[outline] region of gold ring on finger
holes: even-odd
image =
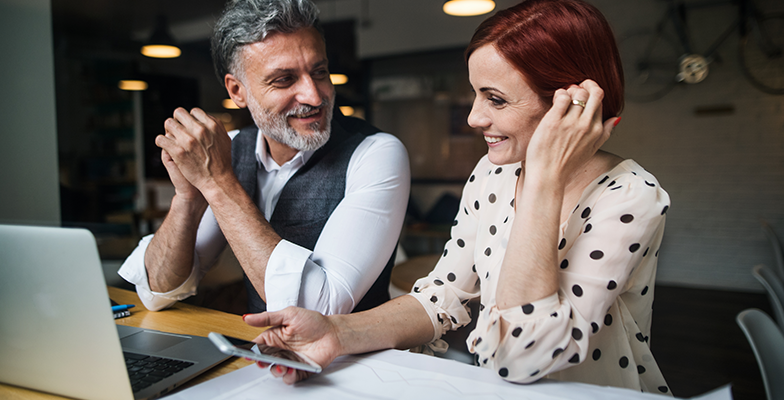
[[[584,108],[586,107],[586,105],[585,101],[574,99],[572,99],[571,102],[573,105],[577,105]]]

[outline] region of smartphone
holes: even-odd
[[[319,365],[304,355],[293,351],[282,349],[261,344],[256,344],[261,354],[255,352],[248,349],[247,346],[238,346],[233,344],[225,337],[221,333],[211,332],[207,335],[214,345],[222,352],[229,355],[246,358],[267,363],[280,365],[299,370],[316,373],[320,373],[322,369]]]

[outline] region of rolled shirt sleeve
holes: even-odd
[[[348,313],[355,307],[379,276],[395,249],[405,215],[410,187],[410,175],[407,152],[401,142],[391,134],[377,133],[364,139],[353,153],[348,166],[345,197],[333,212],[326,224],[312,252],[302,247],[283,240],[278,244],[270,257],[265,278],[265,289],[267,296],[267,307],[269,311],[279,310],[288,306],[297,306],[318,311],[325,314]]]
[[[118,272],[122,278],[136,286],[137,293],[147,309],[153,311],[161,310],[169,307],[179,301],[196,294],[199,283],[215,262],[225,248],[227,243],[220,230],[211,208],[208,207],[203,216],[198,229],[196,243],[194,250],[193,263],[189,277],[178,287],[168,292],[155,292],[151,290],[144,260],[146,251],[154,235],[148,235],[142,238],[131,254],[124,262]]]

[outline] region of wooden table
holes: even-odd
[[[391,273],[390,281],[394,285],[405,292],[410,292],[415,282],[420,278],[427,276],[434,268],[436,264],[441,257],[441,254],[435,254],[431,255],[425,255],[413,257],[395,266]]]
[[[108,292],[111,299],[120,304],[135,304],[131,311],[131,315],[114,321],[119,324],[189,335],[204,336],[213,331],[237,338],[248,340],[254,339],[263,329],[251,327],[244,323],[240,316],[181,303],[177,303],[169,309],[157,312],[148,311],[141,302],[135,292],[109,287]],[[253,363],[242,358],[232,357],[216,366],[177,389],[187,388],[246,366]],[[27,399],[62,399],[63,397],[0,383],[0,399],[6,400]]]

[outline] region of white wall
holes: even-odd
[[[668,212],[667,226],[660,257],[658,282],[668,284],[756,291],[763,290],[750,273],[752,266],[761,263],[774,265],[773,255],[758,222],[760,218],[767,219],[784,234],[784,97],[765,94],[755,89],[743,78],[736,53],[737,41],[734,35],[719,49],[724,62],[711,65],[708,78],[701,83],[677,87],[660,100],[639,104],[628,102],[621,122],[604,149],[635,160],[655,175],[671,196],[672,206]],[[595,4],[604,11],[619,36],[633,27],[650,26],[660,17],[664,2],[640,1],[594,0]],[[734,10],[731,6],[721,6],[689,13],[695,50],[704,50],[731,20]],[[730,114],[696,114],[697,108],[734,107]],[[757,1],[769,10],[782,9],[781,1]]]
[[[0,0],[0,87],[0,112],[2,124],[0,124],[0,223],[17,223],[51,225],[60,225],[60,209],[58,179],[58,161],[55,110],[54,73],[50,1],[46,0]]]

